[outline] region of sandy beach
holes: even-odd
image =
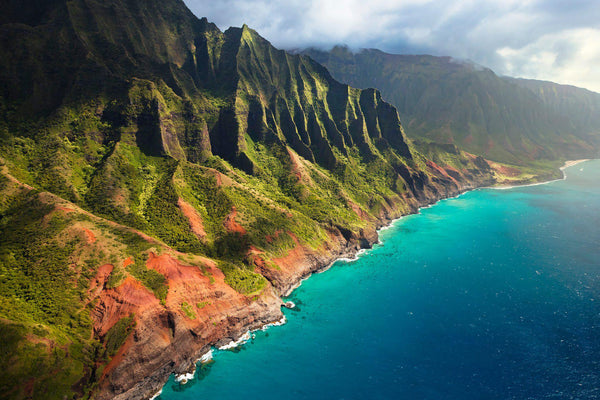
[[[563,170],[569,167],[573,166],[582,162],[589,161],[589,159],[580,159],[578,160],[569,160],[565,162],[565,164],[559,169]]]
[[[564,173],[565,169],[580,163],[591,160],[589,159],[580,159],[576,160],[567,160],[564,165],[559,168],[563,173],[563,177],[559,179],[552,180],[539,182],[528,184],[506,185],[504,186],[494,186],[483,188],[484,189],[489,189],[506,190],[516,188],[543,185],[553,182],[562,180],[566,179],[566,175]]]

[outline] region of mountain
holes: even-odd
[[[484,159],[447,144],[421,143],[418,150],[405,136],[398,113],[375,89],[356,89],[333,79],[325,68],[308,57],[277,50],[247,26],[220,31],[215,25],[194,16],[180,0],[10,0],[0,3],[0,295],[0,388],[5,398],[56,398],[137,399],[152,396],[172,373],[185,373],[210,346],[224,344],[248,331],[281,318],[281,298],[309,274],[377,240],[376,228],[423,205],[477,186],[492,184],[503,168],[492,169]],[[541,179],[518,171],[513,179]]]
[[[380,89],[384,98],[397,107],[410,138],[456,144],[461,148],[492,160],[520,165],[543,166],[552,160],[596,157],[600,148],[600,121],[598,111],[600,95],[583,89],[546,82],[499,77],[488,68],[446,57],[389,54],[373,49],[364,49],[355,53],[341,45],[328,52],[312,49],[301,52],[326,66],[335,78],[360,88],[373,87]]]
[[[538,96],[544,105],[554,113],[566,119],[570,125],[570,131],[579,132],[582,136],[589,135],[586,140],[590,142],[597,141],[597,134],[600,129],[600,94],[584,89],[567,85],[560,85],[552,82],[526,79],[513,79],[504,77],[517,85],[528,89]]]

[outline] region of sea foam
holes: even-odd
[[[280,320],[270,323],[266,324],[260,328],[261,331],[265,331],[269,328],[273,326],[280,326],[284,325],[287,321],[287,320],[284,314]]]
[[[240,338],[234,341],[233,340],[228,343],[228,344],[218,347],[219,350],[228,350],[239,346],[245,343],[249,340],[251,339],[251,334],[249,330],[248,332],[244,333]]]
[[[154,400],[159,396],[162,394],[162,389],[160,390],[152,396],[149,400]]]
[[[188,372],[190,373],[186,373],[178,375],[175,378],[176,381],[182,384],[186,384],[186,383],[194,378],[195,374],[195,372]]]
[[[208,351],[197,360],[197,362],[204,363],[205,363],[212,360],[213,356],[213,350],[211,349]]]

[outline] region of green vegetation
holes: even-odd
[[[124,271],[121,267],[115,266],[111,272],[109,276],[107,281],[106,286],[108,289],[112,289],[118,287],[122,282],[125,276]]]
[[[113,226],[106,224],[102,225],[111,233],[116,237],[119,242],[126,246],[128,254],[136,258],[142,253],[148,250],[152,247],[152,243],[151,243],[145,239],[139,234],[129,229],[122,227]]]
[[[203,251],[204,247],[195,235],[190,230],[189,223],[177,206],[178,198],[170,178],[164,178],[159,182],[150,198],[149,197],[145,213],[151,226],[150,230],[158,237],[176,249],[183,252],[199,253]]]
[[[194,311],[192,306],[186,302],[183,302],[181,305],[181,309],[187,317],[193,320],[197,317],[195,312]]]
[[[134,315],[129,315],[131,316],[122,318],[114,325],[109,330],[106,334],[105,341],[106,351],[107,355],[111,357],[114,356],[121,347],[123,345],[135,326]]]
[[[197,308],[200,309],[201,309],[211,304],[209,301],[203,301],[198,303],[197,304]]]
[[[547,82],[500,77],[487,68],[445,57],[394,55],[371,49],[353,53],[345,47],[336,47],[329,52],[312,49],[303,52],[327,67],[334,77],[357,87],[378,87],[385,98],[397,107],[409,135],[416,140],[429,140],[442,143],[453,143],[463,149],[495,161],[529,167],[535,170],[536,174],[547,175],[551,170],[540,167],[534,162],[540,160],[551,161],[595,156],[600,126],[600,95],[586,90]]]
[[[9,398],[79,398],[97,389],[103,366],[120,348],[135,328],[133,314],[121,319],[102,337],[94,337],[92,318],[101,290],[117,288],[131,275],[152,292],[168,310],[193,319],[207,303],[166,305],[169,288],[165,276],[145,265],[150,252],[163,253],[194,265],[199,256],[212,258],[225,275],[225,282],[238,292],[255,299],[268,285],[266,278],[255,272],[255,261],[270,274],[284,274],[272,261],[299,246],[318,254],[330,251],[327,242],[334,236],[358,241],[371,231],[378,220],[406,212],[420,199],[459,189],[457,182],[472,184],[491,181],[492,173],[483,160],[468,156],[454,146],[434,144],[430,139],[443,133],[438,125],[451,115],[452,140],[482,148],[489,136],[478,134],[482,120],[472,121],[484,111],[503,109],[498,105],[484,103],[492,91],[478,91],[478,80],[471,81],[470,92],[445,113],[436,108],[420,107],[441,117],[418,125],[410,118],[411,132],[431,132],[414,145],[406,139],[396,110],[375,89],[357,90],[334,80],[324,68],[307,57],[280,52],[248,27],[221,32],[215,25],[196,18],[180,0],[145,1],[140,15],[141,1],[107,0],[103,2],[72,0],[64,13],[62,2],[49,2],[36,13],[9,11],[0,30],[2,65],[0,80],[0,310],[0,390]],[[521,141],[510,130],[507,141],[495,140],[488,154],[509,155],[542,147],[530,134]],[[520,169],[521,179],[532,179],[556,166],[544,155],[535,153],[535,161]],[[114,267],[104,283],[97,267],[110,263]],[[531,98],[526,96],[507,109],[526,109]],[[502,127],[498,119],[489,119],[490,130]],[[574,143],[575,150],[588,143],[580,136]],[[419,73],[420,83],[431,79],[426,73]],[[429,100],[440,97],[424,89]],[[28,0],[22,8],[39,7]],[[35,189],[29,190],[4,173]],[[496,81],[487,73],[482,82]],[[88,227],[97,238],[86,237]]]
[[[0,375],[0,389],[5,399],[18,399],[29,398],[35,392],[35,398],[48,399],[62,399],[64,395],[73,393],[71,387],[83,372],[81,358],[83,354],[80,346],[73,345],[69,346],[62,344],[51,349],[48,346],[46,337],[32,333],[33,328],[29,325],[24,323],[12,323],[0,320],[0,367],[3,371]],[[44,328],[38,328],[37,333],[44,332]]]
[[[127,271],[143,284],[146,287],[153,292],[156,297],[164,304],[168,293],[168,285],[164,276],[156,271],[146,267],[145,260],[141,258],[136,258],[133,264],[132,264],[127,267]]]
[[[181,180],[183,184],[179,189],[183,197],[191,203],[202,215],[205,229],[209,235],[213,237],[223,233],[224,229],[222,225],[225,218],[231,211],[233,205],[231,201],[222,189],[218,187],[215,176],[212,175],[211,172],[190,163],[182,163],[181,168]]]
[[[29,317],[41,322],[54,325],[70,325],[87,329],[90,322],[87,313],[79,313],[78,306],[81,297],[76,288],[65,287],[64,283],[76,281],[75,273],[68,260],[74,249],[76,242],[60,243],[54,239],[69,224],[63,215],[51,213],[55,207],[44,204],[34,194],[15,199],[12,206],[3,215],[0,224],[0,292],[4,299],[13,299],[28,311]],[[24,315],[9,308],[3,308],[11,302],[4,302],[0,309],[0,314],[13,320],[22,320]],[[93,271],[83,271],[89,278]]]
[[[98,343],[90,337],[92,323],[88,308],[84,307],[88,282],[94,275],[97,264],[84,259],[77,263],[73,262],[74,251],[79,241],[65,233],[76,218],[56,211],[54,206],[44,203],[36,193],[18,192],[14,197],[4,193],[3,200],[8,206],[0,216],[0,342],[0,367],[4,371],[0,380],[0,388],[7,398],[22,398],[35,393],[35,397],[59,399],[72,391],[71,386],[80,379],[84,370],[96,363],[95,349]]]
[[[234,289],[240,293],[250,296],[258,294],[263,290],[267,283],[266,279],[262,276],[249,270],[249,269],[237,266],[227,262],[221,262],[219,266],[225,275],[225,282]]]

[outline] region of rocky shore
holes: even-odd
[[[198,268],[187,266],[168,256],[155,257],[149,264],[167,277],[170,289],[166,307],[145,307],[123,293],[106,296],[95,310],[104,310],[102,314],[96,316],[98,321],[117,318],[124,313],[123,305],[132,304],[136,307],[125,307],[127,312],[136,311],[138,324],[134,332],[105,370],[97,399],[135,400],[149,399],[162,388],[171,374],[181,375],[194,372],[197,361],[213,347],[220,347],[238,339],[248,332],[282,319],[282,298],[288,295],[312,274],[327,269],[339,258],[353,258],[359,250],[369,248],[378,241],[378,229],[388,225],[396,219],[408,213],[399,211],[401,206],[392,205],[375,220],[369,221],[368,227],[357,233],[343,232],[334,226],[330,231],[330,240],[316,251],[299,243],[283,257],[272,260],[278,265],[278,269],[257,268],[271,283],[257,298],[250,299],[237,293],[224,283],[222,273],[213,265],[210,270],[214,280],[212,287],[208,288],[208,278],[198,272]],[[481,175],[450,186],[431,183],[415,196],[404,199],[412,214],[420,208],[478,187],[487,186],[493,183],[489,175]],[[202,309],[202,314],[191,320],[173,311],[183,298],[189,299],[194,297],[210,304]],[[111,299],[116,305],[111,309]]]

